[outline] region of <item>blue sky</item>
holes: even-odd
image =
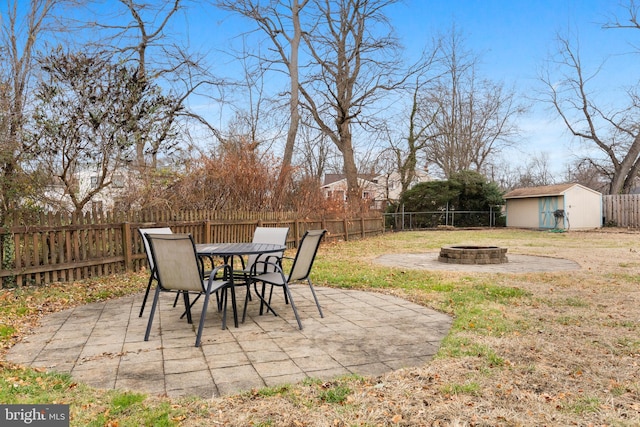
[[[630,45],[634,40],[640,46],[640,30],[604,30],[601,26],[615,15],[622,19],[627,18],[628,14],[617,0],[407,0],[387,9],[387,13],[408,53],[416,55],[439,33],[445,33],[454,26],[465,35],[467,47],[482,58],[479,70],[483,77],[502,82],[507,86],[513,86],[521,98],[529,103],[541,86],[537,75],[546,58],[554,51],[556,34],[569,35],[579,40],[581,56],[587,69],[594,68],[607,58],[607,62],[595,81],[594,89],[616,101],[615,93],[624,85],[636,84],[638,80],[638,56],[628,54],[635,49]],[[517,150],[505,155],[520,162],[526,162],[530,155],[543,152],[549,155],[552,167],[560,174],[564,171],[563,164],[571,160],[572,153],[580,152],[580,144],[573,140],[562,123],[540,103],[534,103],[531,112],[520,120],[522,140]],[[252,27],[248,22],[208,7],[190,11],[188,18],[193,47],[212,49],[228,46],[232,38]],[[218,61],[217,65],[223,71],[226,67]]]
[[[436,32],[447,32],[454,24],[465,36],[468,48],[481,57],[480,71],[484,77],[504,82],[508,86],[513,86],[522,99],[534,98],[541,87],[538,74],[545,61],[555,49],[557,35],[577,37],[585,67],[598,66],[603,60],[608,59],[595,82],[604,94],[620,89],[620,84],[635,84],[638,80],[639,57],[630,55],[617,56],[634,50],[628,43],[632,40],[640,40],[640,31],[603,29],[602,24],[610,21],[614,13],[622,19],[628,16],[615,0],[465,0],[414,0],[406,2],[390,15],[395,23],[399,35],[409,50],[416,50]],[[570,161],[574,154],[582,152],[581,145],[570,136],[555,114],[539,103],[528,101],[532,106],[531,111],[519,121],[523,139],[518,147],[504,155],[525,164],[531,154],[548,153],[551,167],[560,175],[564,175],[564,164]]]

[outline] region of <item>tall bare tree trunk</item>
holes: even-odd
[[[302,5],[298,0],[293,0],[291,7],[292,15],[291,17],[294,30],[292,37],[290,37],[290,52],[289,61],[287,65],[290,77],[290,90],[289,109],[290,117],[286,143],[277,184],[275,191],[275,200],[277,204],[281,204],[282,194],[285,188],[291,172],[291,167],[300,120],[299,103],[299,49],[302,33],[300,19],[300,13],[302,9],[306,4],[308,0],[303,1]]]
[[[274,205],[282,204],[282,195],[287,185],[291,172],[291,167],[300,120],[299,103],[299,48],[302,36],[302,31],[300,18],[303,8],[308,4],[310,0],[292,0],[288,2],[278,1],[271,2],[267,5],[261,4],[259,0],[218,0],[217,5],[222,8],[242,15],[254,21],[263,32],[269,37],[278,57],[278,62],[286,67],[290,79],[289,86],[290,90],[289,105],[289,124],[285,146],[277,184],[274,190]],[[291,33],[284,27],[289,24],[294,28]]]

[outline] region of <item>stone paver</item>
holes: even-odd
[[[173,294],[162,294],[149,341],[143,341],[149,308],[142,317],[138,317],[142,294],[83,306],[46,316],[40,327],[9,351],[7,359],[15,363],[69,373],[78,380],[99,388],[129,389],[175,397],[194,395],[207,398],[263,387],[297,382],[309,377],[327,380],[346,374],[379,375],[396,369],[423,364],[432,358],[451,325],[451,317],[392,296],[369,292],[324,288],[316,288],[325,316],[320,317],[308,287],[294,285],[293,296],[305,329],[299,330],[290,306],[285,305],[281,294],[274,296],[274,307],[280,316],[270,314],[259,315],[259,305],[256,298],[250,303],[246,321],[235,328],[231,321],[227,330],[221,330],[221,315],[210,304],[200,349],[194,346],[200,305],[194,306],[194,326],[179,318],[183,307],[173,307]],[[244,301],[243,291],[239,291],[238,301]]]

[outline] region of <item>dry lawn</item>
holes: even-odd
[[[516,237],[503,231],[487,232],[423,232],[406,234],[407,239],[377,239],[348,248],[338,244],[324,250],[321,257],[348,256],[367,253],[371,259],[381,253],[430,251],[445,244],[470,243],[507,246],[510,253],[566,258],[578,262],[583,269],[570,272],[484,275],[476,273],[426,273],[441,282],[475,283],[474,279],[502,286],[526,290],[530,296],[494,306],[507,323],[518,326],[507,331],[492,333],[490,327],[481,330],[472,324],[459,326],[451,334],[448,354],[443,354],[425,366],[397,371],[380,378],[353,379],[343,382],[352,391],[340,405],[318,401],[318,387],[296,387],[271,397],[253,394],[218,400],[204,404],[212,419],[192,421],[194,426],[215,422],[227,425],[320,426],[372,426],[387,425],[422,426],[639,426],[640,419],[640,233],[614,229],[600,231],[563,233],[524,232]],[[443,307],[438,294],[415,290],[394,293],[435,308]],[[462,356],[451,352],[457,345],[466,348]]]
[[[497,230],[411,232],[347,243],[323,244],[317,266],[318,285],[345,286],[346,282],[330,270],[341,260],[352,259],[356,266],[351,274],[357,281],[348,285],[391,293],[457,316],[453,329],[436,358],[426,365],[397,371],[378,378],[349,377],[322,384],[311,382],[210,400],[186,399],[170,402],[180,416],[174,417],[180,425],[191,426],[509,426],[640,426],[640,232],[606,228],[601,231],[557,233]],[[462,243],[488,244],[508,247],[510,253],[556,257],[574,260],[583,267],[578,271],[545,273],[491,274],[435,271],[415,272],[387,269],[384,273],[391,277],[387,286],[356,279],[380,269],[372,260],[380,254],[434,251],[442,245]],[[457,296],[473,298],[466,291],[478,285],[520,290],[521,296],[476,302],[482,310],[466,319],[466,314],[456,310]],[[395,287],[404,275],[417,279],[418,285]]]

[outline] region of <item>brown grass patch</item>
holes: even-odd
[[[449,294],[435,290],[439,284],[460,288],[461,293],[476,284],[518,289],[526,293],[525,297],[479,303],[482,312],[497,318],[495,328],[470,324],[455,326],[437,358],[423,366],[399,370],[378,378],[346,377],[327,383],[311,382],[273,389],[256,390],[240,395],[211,400],[172,401],[174,408],[186,414],[179,425],[280,426],[564,426],[637,426],[640,421],[640,232],[613,229],[559,234],[500,229],[476,231],[441,231],[406,233],[355,242],[322,245],[318,258],[320,263],[331,264],[333,260],[351,258],[356,265],[384,253],[400,253],[435,249],[446,244],[474,243],[507,246],[510,253],[566,258],[578,262],[583,269],[570,272],[484,275],[478,273],[424,272],[425,286],[376,287],[376,291],[390,292],[437,309],[456,312],[448,302]],[[500,321],[509,324],[508,328],[500,329]],[[327,281],[328,285],[345,286]]]
[[[425,250],[460,241],[507,246],[510,253],[556,257],[574,260],[582,266],[582,270],[570,272],[491,275],[494,284],[526,290],[531,295],[522,302],[500,306],[504,317],[521,325],[516,331],[493,335],[469,330],[451,332],[454,337],[467,345],[489,350],[498,363],[492,365],[484,354],[437,358],[425,366],[397,371],[380,378],[344,381],[352,390],[349,399],[340,406],[319,404],[312,399],[313,387],[303,387],[292,393],[266,398],[240,397],[211,402],[212,409],[224,405],[223,413],[232,415],[223,421],[231,425],[244,425],[260,420],[267,425],[345,425],[468,426],[614,425],[625,426],[640,425],[640,233],[609,229],[592,232],[570,232],[559,236],[541,232],[523,232],[516,237],[510,231],[482,232],[480,239],[470,231],[408,233],[405,238],[386,242],[383,237],[361,245],[370,247],[368,252],[359,247],[339,252],[341,257],[351,253],[365,253],[371,259],[381,253]],[[395,290],[408,298],[438,308],[439,303],[432,293]],[[446,279],[478,275],[473,273],[431,272]]]

